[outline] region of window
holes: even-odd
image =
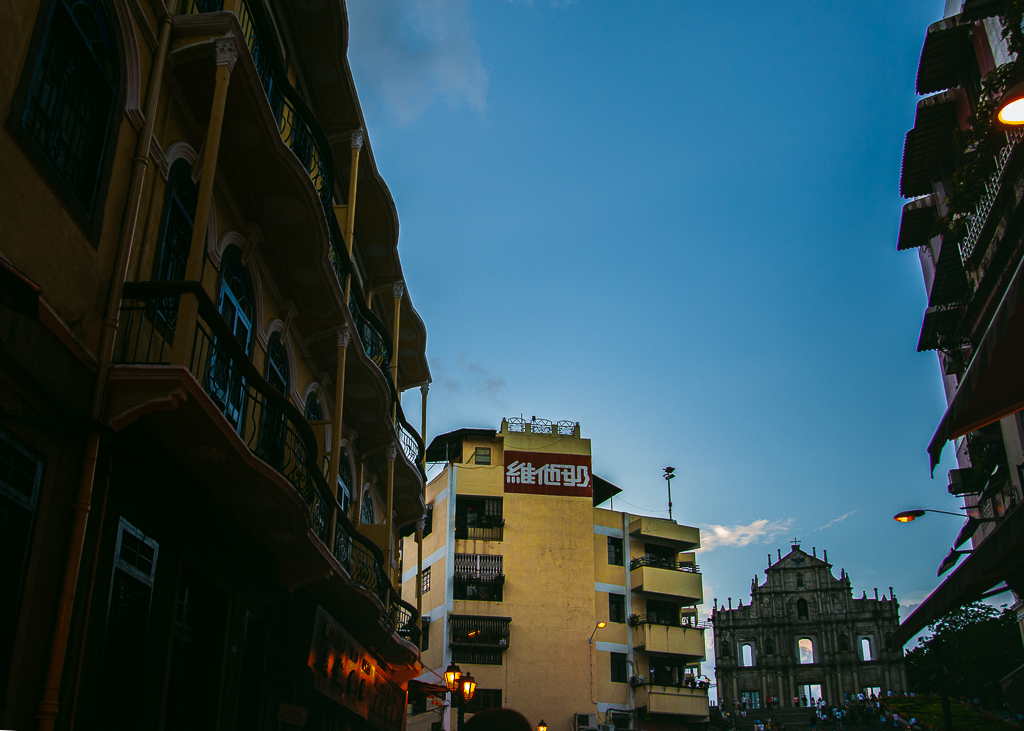
[[[772,639],[768,638],[765,642],[765,655],[774,655],[774,644]]]
[[[43,171],[68,205],[81,218],[91,223],[103,206],[98,205],[101,177],[112,137],[121,115],[116,114],[120,71],[115,39],[119,31],[111,22],[103,0],[54,0],[49,17],[36,21],[47,23],[34,63],[28,61],[22,81],[24,107],[18,120],[13,114],[9,122],[25,150]]]
[[[430,584],[431,570],[429,567],[424,569],[423,568],[422,577],[421,594],[427,594],[430,590]]]
[[[838,639],[838,644],[840,652],[845,652],[849,651],[849,643],[848,638],[844,635],[840,635]]]
[[[872,648],[870,639],[867,637],[860,638],[861,659],[866,662],[873,660]]]
[[[97,708],[102,709],[98,722],[111,728],[126,729],[138,726],[143,708],[142,700],[144,675],[133,669],[144,665],[145,650],[151,601],[159,552],[158,543],[143,533],[122,517],[118,523],[103,648],[103,656],[99,673]]]
[[[43,462],[28,447],[12,436],[0,429],[0,688],[7,687],[18,623],[18,617],[25,570],[28,562],[30,542],[43,470]]]
[[[800,664],[814,664],[814,648],[812,640],[808,638],[799,639],[798,646],[798,658]]]
[[[503,505],[502,498],[490,498],[458,495],[456,499],[456,512],[455,539],[460,540],[487,540],[502,541],[504,521],[502,514]]]
[[[649,657],[649,678],[652,684],[665,687],[681,687],[686,679],[686,662],[676,657],[653,656]]]
[[[623,539],[609,536],[607,539],[608,565],[624,566],[624,552]]]
[[[306,401],[304,414],[307,421],[323,421],[323,413],[320,405],[316,398],[316,393],[310,393]]]
[[[502,653],[500,650],[469,647],[461,647],[457,646],[452,648],[452,661],[456,663],[487,665],[502,665]]]
[[[187,161],[179,160],[174,163],[169,172],[165,194],[165,200],[158,243],[153,265],[153,279],[161,281],[181,281],[185,279],[186,267],[189,254],[196,208],[197,189],[191,178],[191,167]]]
[[[885,649],[889,651],[893,651],[893,637],[892,633],[886,633],[885,638]]]
[[[808,604],[805,599],[799,599],[797,603],[797,610],[798,618],[806,619],[809,617]]]
[[[248,275],[240,261],[233,257],[226,260],[223,265],[219,309],[224,319],[243,348],[248,352],[250,344],[253,318],[253,305]]]
[[[469,554],[456,553],[454,557],[454,598],[462,600],[493,601],[502,601],[504,580],[503,567],[503,557],[499,555]]]
[[[502,651],[509,646],[511,618],[487,616],[457,615],[449,615],[451,644],[453,648],[458,646],[467,647],[492,648]]]
[[[478,687],[469,703],[466,706],[465,713],[478,713],[485,710],[492,709],[498,709],[502,707],[502,699],[503,691],[500,689],[482,689]]]
[[[476,465],[491,465],[491,448],[477,447],[474,452],[473,459]]]
[[[649,599],[646,604],[647,620],[652,623],[665,625],[676,626],[680,625],[680,608],[679,604],[672,602],[653,600]]]
[[[754,667],[754,659],[753,648],[751,644],[745,644],[741,646],[741,666],[746,667]]]
[[[627,655],[624,653],[610,653],[611,657],[610,661],[611,671],[611,682],[622,683],[628,682],[628,670]]]
[[[289,369],[286,351],[278,333],[274,333],[271,337],[267,352],[267,372],[266,376],[269,383],[280,393],[287,396],[289,380]]]
[[[731,655],[730,646],[728,642],[723,642],[721,646],[721,656],[724,658],[729,658]]]
[[[797,573],[796,578],[796,585],[797,589],[804,589],[805,587],[803,577],[801,573]]]
[[[369,490],[367,490],[363,497],[363,498],[360,508],[360,523],[365,524],[375,524],[375,513],[372,496]]]
[[[609,621],[616,623],[625,623],[625,596],[620,594],[609,594]]]
[[[424,520],[424,529],[423,534],[424,539],[432,533],[432,528],[434,505],[427,505]]]
[[[611,712],[612,725],[616,731],[627,731],[632,727],[631,722],[631,714],[624,712]]]
[[[677,560],[677,551],[673,548],[654,544],[644,543],[645,556],[650,566],[661,566],[669,568],[676,568]]]
[[[421,620],[421,652],[425,652],[429,649],[430,617],[428,616],[423,616]]]

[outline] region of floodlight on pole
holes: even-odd
[[[669,466],[664,469],[663,473],[667,483],[668,489],[668,500],[669,520],[672,520],[672,509],[671,486],[671,480],[675,477],[674,472],[676,468]]]

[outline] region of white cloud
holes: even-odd
[[[857,508],[838,517],[833,519],[822,526],[813,530],[813,532],[817,532],[828,528],[834,524],[840,522],[844,520],[852,515],[857,512]]]
[[[774,538],[787,531],[793,522],[793,517],[771,521],[764,519],[756,520],[746,525],[738,525],[726,526],[713,524],[701,526],[701,551],[708,551],[718,547],[729,546],[742,547],[753,544],[763,544],[771,542]]]
[[[367,106],[380,106],[394,124],[404,126],[412,122],[440,97],[452,108],[463,102],[482,114],[486,106],[488,79],[474,35],[468,0],[348,0],[351,33],[349,54],[357,84]]]

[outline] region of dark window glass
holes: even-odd
[[[504,580],[503,567],[503,557],[499,555],[467,554],[456,553],[454,557],[454,598],[462,600],[491,601],[502,601]]]
[[[809,615],[808,610],[808,604],[806,600],[800,599],[797,603],[797,608],[798,618],[802,618],[806,619]]]
[[[431,618],[425,615],[422,619],[421,640],[421,652],[426,652],[429,648],[430,626]]]
[[[774,644],[772,639],[767,639],[765,643],[765,655],[774,655]]]
[[[452,658],[455,663],[490,665],[502,666],[502,652],[499,650],[485,649],[469,647],[452,647]]]
[[[478,687],[475,692],[473,697],[466,707],[466,713],[477,713],[484,710],[501,708],[503,691],[500,689],[481,689]]]
[[[474,452],[474,464],[479,465],[491,465],[491,449],[487,448],[477,447]]]
[[[649,563],[654,566],[663,566],[669,568],[675,568],[677,560],[677,551],[673,548],[656,544],[644,543],[645,555]]]
[[[455,539],[502,541],[504,524],[502,498],[488,498],[458,495],[456,499],[456,512]]]
[[[191,178],[191,166],[184,160],[177,160],[171,168],[168,178],[165,194],[165,201],[159,238],[153,266],[153,279],[163,281],[184,281],[191,241],[196,208],[197,189]]]
[[[611,682],[622,683],[628,682],[628,670],[627,655],[623,653],[611,653]]]
[[[11,668],[13,649],[18,628],[18,618],[22,591],[43,468],[42,461],[18,440],[0,430],[0,689],[6,689]]]
[[[428,568],[423,569],[422,576],[422,581],[421,594],[429,593],[430,587],[431,570],[428,566]]]
[[[324,419],[322,409],[316,398],[316,393],[310,393],[306,400],[305,409],[305,418],[309,421],[321,421]]]
[[[623,539],[609,536],[607,539],[607,545],[608,561],[609,565],[624,566],[624,552]]]
[[[673,657],[651,656],[649,662],[650,681],[654,685],[666,687],[682,687],[686,680],[686,661]]]
[[[253,314],[252,297],[247,275],[241,262],[232,258],[223,263],[220,310],[225,321],[234,333],[239,342],[248,353],[251,337]]]
[[[609,622],[620,623],[625,623],[625,596],[618,594],[609,594]]]
[[[797,589],[801,589],[805,588],[805,586],[802,574],[798,573],[796,576],[796,585]]]
[[[288,395],[289,367],[285,347],[276,333],[272,337],[268,346],[267,357],[267,381],[283,395]]]
[[[55,0],[34,69],[21,121],[23,131],[88,218],[92,218],[96,205],[96,195],[117,95],[118,67],[113,30],[103,0]]]
[[[142,693],[145,674],[139,672],[139,668],[145,666],[145,650],[149,626],[150,608],[158,555],[158,544],[122,518],[119,523],[103,648],[103,658],[98,678],[97,727],[125,730],[139,728],[141,714],[143,710]]]
[[[838,642],[839,650],[844,652],[849,650],[849,643],[848,638],[844,635],[839,635]]]
[[[368,491],[363,497],[360,509],[360,522],[363,524],[371,524],[375,523],[375,513],[371,494]]]
[[[652,623],[676,626],[680,624],[680,608],[679,604],[672,602],[652,600],[648,599],[646,604],[647,618]]]

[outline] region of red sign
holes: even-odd
[[[504,455],[505,468],[504,489],[505,493],[517,493],[587,497],[592,497],[593,491],[591,468],[591,457],[587,455],[556,454],[525,452],[505,450]]]

